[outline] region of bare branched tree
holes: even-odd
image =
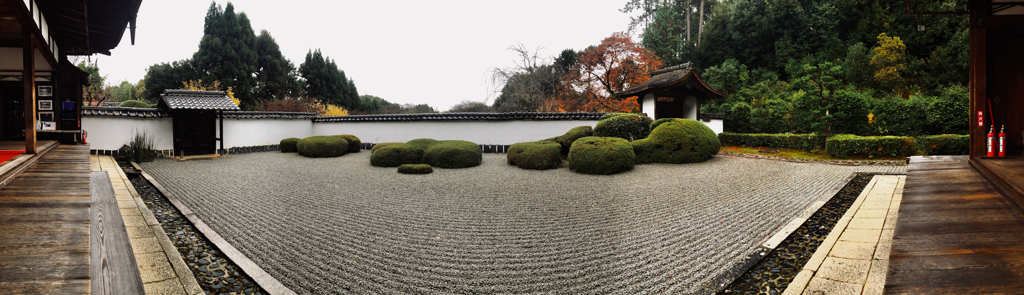
[[[539,111],[546,98],[553,95],[560,82],[561,72],[555,67],[546,63],[537,53],[543,48],[539,47],[531,53],[522,43],[507,48],[518,56],[513,66],[504,68],[492,68],[491,73],[491,82],[495,87],[492,95],[498,95],[494,103],[494,108],[498,111],[504,112],[523,111]]]

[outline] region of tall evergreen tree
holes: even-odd
[[[337,67],[336,63],[328,58],[325,58],[319,50],[308,52],[305,61],[299,67],[299,74],[306,81],[304,90],[307,96],[316,98],[326,103],[340,106],[350,109],[355,109],[359,107],[360,101],[358,94],[353,81],[347,78],[344,72]]]
[[[226,87],[231,87],[244,108],[253,108],[257,103],[253,89],[257,85],[255,75],[258,65],[256,49],[256,37],[251,27],[250,22],[245,13],[235,13],[233,5],[229,2],[223,9],[214,2],[208,10],[204,27],[204,35],[199,45],[199,50],[193,55],[198,75],[205,83],[219,81]]]
[[[257,84],[255,92],[256,99],[260,101],[284,98],[288,96],[293,95],[298,91],[298,82],[294,75],[295,67],[292,62],[282,56],[279,46],[267,30],[262,30],[260,34],[256,39],[256,48],[258,64],[256,75]]]
[[[197,79],[194,63],[190,58],[185,60],[177,61],[170,63],[162,63],[153,65],[148,67],[144,82],[145,87],[144,92],[144,99],[155,102],[159,100],[165,89],[178,89],[182,87],[182,82]]]

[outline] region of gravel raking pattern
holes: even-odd
[[[578,175],[564,168],[544,171],[525,170],[507,165],[503,154],[485,154],[482,166],[465,169],[437,169],[429,175],[402,175],[393,168],[370,167],[368,151],[333,158],[311,158],[273,152],[238,155],[222,159],[181,162],[163,159],[141,166],[230,243],[288,287],[299,293],[526,293],[595,294],[657,292],[686,293],[723,288],[709,285],[812,202],[834,195],[855,172],[904,174],[906,166],[846,166],[798,163],[720,156],[704,163],[680,165],[639,165],[631,172],[609,176]]]

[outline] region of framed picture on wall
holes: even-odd
[[[54,118],[52,117],[54,116],[53,112],[39,112],[39,121],[46,122],[52,122]]]
[[[38,93],[37,95],[41,97],[52,97],[53,95],[52,86],[44,86],[40,85],[42,86],[38,86]]]
[[[53,110],[53,101],[51,100],[39,100],[38,103],[38,109],[42,111],[46,111]]]

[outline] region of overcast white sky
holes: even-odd
[[[577,50],[596,44],[614,32],[626,31],[630,16],[619,11],[627,0],[592,0],[580,1],[544,0],[489,1],[481,0],[457,1],[291,1],[240,0],[232,2],[237,12],[246,12],[256,34],[265,28],[275,38],[283,54],[297,66],[302,63],[308,50],[318,48],[353,79],[361,95],[372,94],[396,103],[427,103],[441,112],[464,100],[493,102],[489,68],[511,66],[515,55],[506,49],[518,42],[531,49],[542,46],[541,56],[552,57],[568,47]],[[128,31],[111,56],[95,55],[101,72],[114,86],[124,80],[134,83],[144,77],[147,66],[189,58],[197,49],[201,38],[205,15],[211,1],[205,0],[143,1],[138,17],[136,44],[131,46]],[[222,7],[227,1],[217,1]]]

